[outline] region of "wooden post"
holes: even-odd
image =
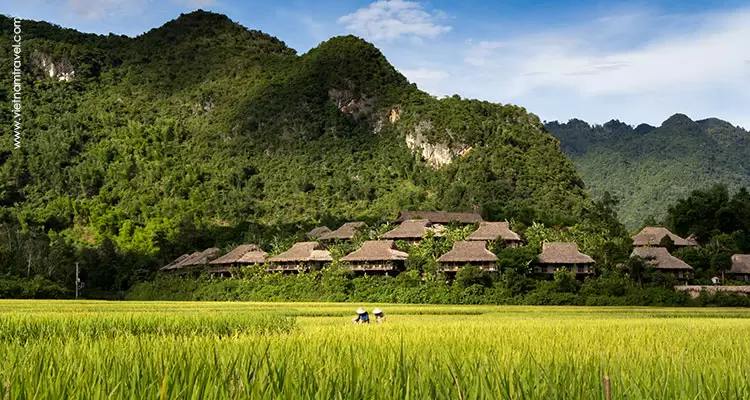
[[[609,376],[605,376],[603,380],[604,384],[605,399],[607,400],[611,400],[610,381],[610,380]]]

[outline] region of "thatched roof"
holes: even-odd
[[[320,236],[318,240],[348,240],[353,238],[356,234],[360,228],[365,226],[365,222],[347,222],[340,227],[334,231],[325,234]]]
[[[201,252],[195,252],[187,256],[183,255],[176,260],[161,269],[161,270],[165,271],[178,270],[190,266],[203,265],[208,263],[219,256],[220,252],[219,248],[209,248]]]
[[[323,235],[332,232],[332,230],[326,226],[320,226],[313,229],[307,233],[307,236],[312,239],[317,239]]]
[[[731,257],[732,263],[732,268],[727,272],[734,274],[750,274],[750,254],[736,254]]]
[[[175,266],[181,263],[191,256],[190,254],[183,254],[168,264],[159,269],[163,271],[174,269],[174,265]],[[193,253],[196,254],[200,254],[198,253]]]
[[[420,239],[430,231],[431,221],[424,219],[419,219],[417,220],[408,220],[403,222],[396,228],[381,235],[380,237],[384,239]]]
[[[464,262],[468,263],[475,262],[493,262],[497,261],[496,255],[487,249],[485,241],[458,241],[454,243],[452,250],[451,250],[437,259],[437,261],[442,263],[445,262]]]
[[[192,256],[188,259],[180,264],[181,267],[207,264],[211,261],[217,258],[221,252],[218,248],[208,248],[194,257]]]
[[[240,257],[237,261],[238,264],[255,264],[264,263],[266,260],[267,253],[259,248],[258,250],[254,250],[246,252],[245,254]]]
[[[340,261],[348,262],[377,261],[397,261],[406,260],[408,254],[404,252],[397,250],[393,240],[384,240],[382,241],[367,241],[357,250],[341,258]]]
[[[540,264],[591,264],[595,261],[589,256],[579,252],[577,243],[550,242],[552,243],[544,243],[542,251],[537,260]]]
[[[170,269],[179,269],[185,267],[185,266],[194,265],[192,262],[193,260],[199,258],[203,252],[199,252],[197,251],[192,253],[187,257],[180,262],[172,265]]]
[[[646,261],[657,269],[678,270],[692,270],[692,267],[678,258],[671,255],[666,248],[660,247],[636,247],[631,254],[631,257],[652,258],[654,260]]]
[[[266,253],[261,250],[256,244],[244,244],[237,247],[227,254],[210,262],[210,264],[215,265],[245,264],[260,263],[264,261]]]
[[[508,222],[481,222],[479,228],[468,236],[466,240],[488,241],[493,240],[516,241],[522,241],[521,237],[516,233],[510,230]]]
[[[320,244],[316,242],[297,242],[290,249],[278,255],[267,259],[268,262],[302,262],[321,261],[323,262],[332,261],[332,258],[330,254],[327,250],[323,250]]]
[[[687,240],[673,233],[666,228],[662,227],[645,227],[636,235],[632,236],[633,244],[636,246],[659,246],[662,240],[665,236],[669,236],[676,246],[695,246],[697,243],[693,240]]]
[[[483,221],[480,215],[475,213],[457,212],[427,211],[402,211],[394,222],[404,222],[410,220],[416,220],[420,219],[427,220],[433,223],[447,224],[453,222],[461,223],[465,224],[478,223]]]

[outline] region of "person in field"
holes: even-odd
[[[369,315],[365,309],[361,307],[356,310],[357,315],[358,316],[352,320],[356,324],[369,324]]]
[[[383,312],[380,308],[375,308],[373,311],[373,313],[376,319],[375,322],[380,323],[385,322],[385,316]]]

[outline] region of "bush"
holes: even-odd
[[[32,279],[25,279],[6,276],[0,278],[0,298],[50,299],[62,299],[71,297],[72,291],[64,287],[41,276],[37,276]]]
[[[186,277],[160,277],[151,282],[137,284],[127,295],[127,300],[193,300],[216,301],[317,301],[430,304],[506,304],[549,305],[626,306],[750,306],[750,297],[734,294],[703,295],[694,301],[685,293],[658,286],[640,287],[617,271],[608,271],[601,278],[589,277],[582,284],[566,271],[558,271],[552,280],[536,281],[509,269],[497,281],[490,278],[488,273],[474,268],[463,268],[452,285],[444,280],[422,279],[418,271],[405,271],[397,276],[355,275],[349,269],[333,266],[322,271],[294,274],[275,273],[249,274],[236,278]],[[9,285],[7,280],[0,280],[0,292],[17,298],[26,293],[16,285]]]

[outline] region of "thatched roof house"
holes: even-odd
[[[229,272],[231,267],[236,266],[264,263],[267,253],[263,251],[255,244],[244,244],[237,247],[227,254],[210,262],[211,267],[207,272],[216,273],[224,273]]]
[[[168,264],[159,269],[161,270],[159,271],[167,271],[175,269],[175,266],[182,263],[184,261],[192,255],[190,254],[183,254]],[[196,252],[192,254],[200,254]]]
[[[358,271],[391,271],[400,269],[409,255],[405,252],[397,250],[393,240],[384,240],[382,241],[367,241],[357,250],[341,258],[340,261],[348,263],[353,270]]]
[[[466,239],[472,241],[484,241],[501,240],[511,246],[516,246],[522,244],[523,241],[519,235],[511,230],[510,230],[508,222],[481,222],[478,229],[471,233]]]
[[[313,239],[317,239],[323,235],[332,232],[332,230],[326,226],[320,226],[313,229],[306,234],[308,238]]]
[[[341,240],[350,240],[356,235],[359,230],[366,225],[364,222],[347,222],[334,231],[329,232],[320,236],[318,239],[322,241]]]
[[[678,258],[670,254],[666,248],[660,247],[636,247],[631,254],[631,257],[652,258],[646,262],[652,265],[657,269],[664,271],[676,273],[680,278],[684,278],[688,272],[694,269],[691,266]]]
[[[497,270],[496,266],[497,256],[486,248],[486,241],[456,241],[452,249],[437,259],[437,261],[440,265],[440,269],[447,272],[455,272],[467,264],[481,268],[489,271],[493,271]]]
[[[410,220],[416,220],[420,219],[427,220],[433,223],[446,224],[453,222],[464,224],[469,224],[482,222],[483,220],[480,215],[475,213],[459,212],[426,211],[402,211],[394,222],[404,222]]]
[[[275,256],[267,259],[267,263],[272,263],[267,265],[267,270],[280,271],[294,271],[305,270],[317,268],[328,262],[333,261],[329,251],[323,249],[319,243],[315,242],[300,242],[294,244],[290,249]]]
[[[560,268],[567,268],[572,272],[579,274],[587,274],[592,272],[590,267],[594,264],[594,260],[589,256],[580,252],[576,243],[555,242],[543,243],[542,253],[538,256],[535,271],[539,273],[553,273]]]
[[[634,246],[642,247],[651,246],[659,246],[665,236],[669,236],[677,247],[688,246],[693,246],[697,245],[694,239],[688,240],[681,237],[673,233],[666,228],[662,227],[644,227],[640,232],[632,237]]]
[[[429,220],[423,219],[419,219],[417,220],[408,220],[403,222],[397,227],[392,230],[385,233],[379,237],[383,239],[402,240],[412,242],[420,241],[428,232],[433,232],[436,230],[431,228],[432,224]]]
[[[179,272],[183,271],[188,267],[205,265],[219,256],[220,252],[219,248],[209,248],[201,252],[195,252],[184,258],[185,255],[179,257],[178,260],[181,259],[178,263],[176,259],[174,262],[169,265],[164,267],[160,270],[167,272]]]
[[[181,267],[189,266],[206,265],[211,261],[219,257],[221,253],[220,249],[216,248],[209,248],[199,253],[195,257],[192,256],[181,263]]]
[[[736,254],[731,257],[732,262],[732,266],[728,273],[738,280],[742,280],[746,282],[750,282],[750,254]]]

